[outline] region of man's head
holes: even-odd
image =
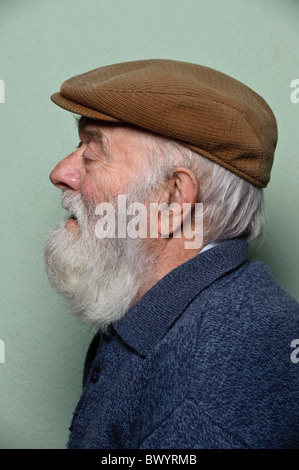
[[[257,240],[263,231],[262,188],[268,180],[275,143],[275,119],[264,101],[248,88],[223,74],[199,66],[168,61],[144,61],[101,68],[70,80],[53,99],[57,104],[81,115],[78,125],[80,143],[76,150],[60,162],[51,173],[51,182],[63,190],[62,205],[72,214],[50,236],[45,248],[45,258],[48,275],[54,286],[69,298],[74,313],[83,315],[87,321],[99,323],[104,327],[121,317],[137,298],[168,272],[197,254],[203,246],[214,241],[243,236],[250,241]],[[198,248],[187,251],[184,246],[184,231],[178,239],[175,234],[184,224],[187,218],[183,208],[184,203],[189,207],[190,227],[198,229],[195,216],[196,203],[202,203],[204,212],[202,242]],[[142,237],[119,236],[118,227],[124,220],[127,228],[134,223],[140,230],[141,218],[134,222],[134,211],[128,214],[127,205],[144,204],[146,227]],[[114,212],[113,237],[97,237],[97,206],[109,202]],[[239,103],[225,101],[224,91],[232,97],[240,94],[241,88],[249,101],[242,112]],[[153,203],[162,208],[154,218],[148,207]],[[119,206],[119,195],[126,195],[126,208]],[[204,89],[202,74],[205,80],[211,77],[210,89]],[[192,95],[197,91],[199,100],[199,88],[203,103],[197,103]],[[214,74],[226,84],[219,83],[219,95]],[[258,123],[254,121],[254,103],[256,107]],[[229,108],[235,111],[226,116],[224,111]],[[161,93],[161,85],[167,98],[166,103]],[[171,113],[164,106],[173,104]],[[263,134],[263,126],[268,128],[268,135]],[[150,227],[154,229],[155,236],[151,238]],[[227,82],[237,89],[230,91]],[[159,69],[162,86],[157,80]],[[210,152],[214,145],[215,157]],[[204,148],[199,154],[199,145]],[[249,140],[247,152],[245,142]],[[196,126],[200,135],[196,136]],[[222,145],[219,133],[223,136]]]

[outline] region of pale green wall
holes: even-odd
[[[0,0],[0,78],[5,82],[5,103],[0,104],[1,194],[1,307],[0,337],[5,343],[5,363],[0,365],[0,448],[64,448],[67,439],[69,422],[80,392],[84,355],[92,334],[79,320],[66,313],[64,300],[50,287],[43,270],[42,245],[47,230],[59,221],[63,213],[59,205],[59,191],[49,183],[48,174],[57,161],[69,153],[78,142],[74,120],[71,114],[55,106],[49,98],[66,78],[100,66],[118,62],[146,58],[168,58],[199,63],[218,69],[244,82],[258,92],[269,102],[277,117],[279,128],[279,141],[271,183],[265,194],[268,212],[267,237],[263,247],[252,253],[266,261],[281,284],[299,301],[298,236],[299,228],[298,207],[299,185],[299,105],[290,101],[290,82],[299,76],[299,0],[291,0],[4,0]]]

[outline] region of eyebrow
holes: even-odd
[[[81,130],[79,127],[79,134],[91,141],[95,141],[99,146],[100,149],[107,157],[108,153],[108,144],[107,137],[103,131],[99,129],[93,129],[87,130],[82,126]]]

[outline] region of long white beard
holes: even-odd
[[[71,191],[64,191],[62,195],[62,206],[75,215],[80,228],[80,236],[65,227],[65,220],[49,234],[44,249],[44,256],[46,271],[49,279],[56,289],[68,298],[71,312],[76,315],[80,315],[86,322],[99,324],[102,330],[106,329],[109,324],[123,317],[134,301],[146,275],[152,272],[153,259],[145,253],[143,239],[119,238],[97,238],[94,230],[96,222],[94,215],[94,207],[83,202],[80,195],[73,196]],[[116,200],[108,201],[113,203],[117,219],[117,211]],[[126,199],[128,204],[134,202],[130,196]]]

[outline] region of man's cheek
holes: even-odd
[[[89,203],[98,204],[100,201],[100,192],[98,187],[93,180],[89,179],[85,179],[81,186],[81,195],[84,201]]]

